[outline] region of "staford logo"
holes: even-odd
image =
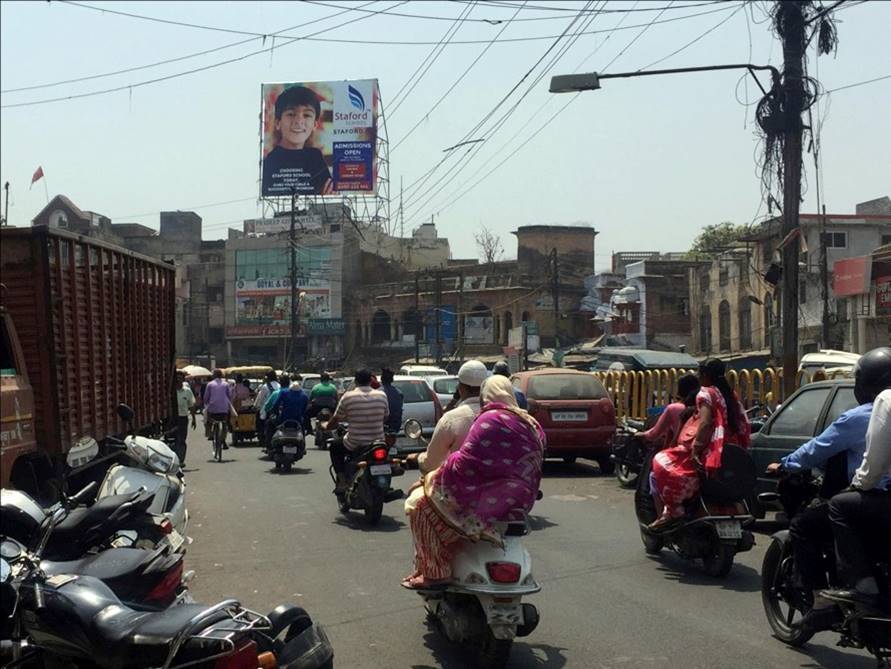
[[[350,102],[353,107],[363,112],[366,110],[366,104],[363,96],[358,90],[351,85],[348,85],[348,94]]]

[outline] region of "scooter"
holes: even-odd
[[[101,483],[97,497],[97,503],[110,496],[128,493],[138,489],[144,489],[154,494],[153,501],[148,508],[148,512],[168,521],[169,525],[156,523],[157,529],[153,532],[137,532],[125,527],[116,546],[151,548],[162,542],[168,543],[174,550],[183,549],[189,541],[187,537],[188,513],[185,494],[186,486],[178,457],[164,441],[131,434],[121,440],[111,437],[107,439],[109,446],[120,448],[127,464],[116,464],[110,467]],[[132,425],[134,411],[124,403],[118,406],[118,414],[128,425]]]
[[[813,632],[793,623],[813,607],[813,593],[800,586],[789,530],[781,530],[773,535],[762,564],[762,601],[768,622],[776,638],[793,647],[802,646],[811,639]],[[837,644],[843,647],[864,648],[874,655],[881,666],[887,666],[891,660],[891,555],[883,554],[882,537],[877,537],[878,541],[867,546],[880,592],[878,610],[864,610],[852,604],[839,604],[839,618],[832,631],[841,636]],[[800,473],[787,473],[778,483],[776,492],[761,493],[758,500],[767,505],[779,501],[790,520],[820,494],[821,481],[808,471]],[[823,562],[830,587],[837,587],[834,547],[831,541],[822,546]]]
[[[620,485],[625,488],[631,488],[635,487],[642,464],[644,453],[646,449],[638,435],[644,428],[644,422],[632,419],[624,418],[618,428],[614,437],[610,459],[615,465],[615,475]]]
[[[635,494],[635,508],[640,527],[640,535],[647,554],[658,555],[663,547],[668,547],[684,558],[701,560],[705,570],[710,576],[724,578],[730,572],[736,553],[750,550],[755,544],[753,532],[743,529],[754,521],[747,504],[756,483],[755,466],[747,451],[734,445],[724,445],[721,465],[716,478],[702,479],[700,494],[687,502],[685,519],[680,523],[657,533],[647,527],[658,515],[650,487],[649,477],[654,449],[646,457],[639,477]]]
[[[271,438],[270,453],[275,465],[276,471],[287,472],[291,470],[293,463],[303,458],[306,452],[305,439],[302,427],[299,421],[293,420],[284,420],[276,429]]]
[[[320,450],[328,449],[329,441],[334,438],[335,434],[332,430],[327,429],[327,425],[333,414],[332,410],[327,408],[322,408],[314,419],[314,425],[313,430],[315,445]]]
[[[213,606],[185,604],[159,612],[139,612],[124,604],[104,582],[91,576],[68,574],[47,575],[41,568],[42,552],[56,524],[67,514],[65,507],[58,504],[46,517],[40,509],[39,521],[42,532],[35,548],[3,536],[0,563],[0,639],[0,660],[4,666],[91,666],[103,669],[148,669],[192,666],[219,669],[240,669],[264,666],[285,669],[320,669],[333,667],[333,651],[323,629],[312,622],[305,610],[292,606],[279,606],[266,617],[243,607],[235,600],[226,600]]]
[[[381,520],[384,503],[401,499],[404,495],[403,490],[391,488],[392,477],[404,474],[403,462],[396,457],[395,448],[389,448],[384,441],[377,441],[358,451],[346,459],[344,475],[349,483],[343,492],[335,492],[339,509],[343,513],[347,513],[351,510],[363,510],[366,522],[370,525],[375,525]],[[342,439],[346,430],[343,425],[337,425],[338,436]],[[329,469],[330,475],[336,486],[337,479],[333,464]]]
[[[532,575],[531,558],[520,539],[530,531],[526,519],[516,522],[502,523],[495,525],[503,537],[504,548],[482,541],[475,543],[467,542],[458,552],[453,561],[454,580],[447,585],[431,590],[419,591],[429,617],[434,621],[438,629],[450,642],[469,645],[477,656],[477,666],[499,668],[506,666],[515,638],[529,636],[539,624],[539,612],[533,604],[521,602],[523,597],[539,592],[541,588]]]

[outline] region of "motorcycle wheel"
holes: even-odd
[[[649,555],[658,555],[661,551],[664,545],[663,539],[659,536],[645,531],[641,528],[640,533],[641,539],[645,549],[645,552]]]
[[[383,506],[383,493],[377,488],[373,486],[371,493],[371,504],[365,508],[364,513],[365,520],[369,525],[374,526],[378,524],[382,516]]]
[[[615,468],[615,475],[621,487],[629,489],[635,487],[638,478],[638,474],[632,470],[627,464],[618,464]]]
[[[814,634],[792,626],[797,612],[802,617],[807,609],[805,593],[801,592],[791,584],[794,574],[794,563],[791,555],[784,555],[782,543],[773,540],[768,548],[763,559],[761,574],[762,578],[762,602],[768,622],[776,638],[790,646],[797,647],[808,642]]]
[[[736,550],[734,546],[719,541],[710,554],[702,558],[705,571],[710,576],[717,578],[723,578],[727,576],[732,568]]]
[[[478,654],[478,666],[482,668],[491,669],[502,669],[507,666],[513,643],[513,639],[498,639],[494,637],[490,628],[487,625],[482,645]]]

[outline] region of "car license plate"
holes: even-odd
[[[385,464],[381,465],[371,465],[370,470],[371,475],[375,476],[382,475],[387,475],[392,473],[392,469],[390,464]]]
[[[719,539],[739,539],[742,535],[741,525],[739,521],[727,520],[716,521],[716,527]]]
[[[552,420],[562,422],[587,421],[588,415],[586,411],[553,411],[551,415]]]
[[[296,454],[298,450],[299,449],[295,446],[284,446],[283,449],[283,453],[286,454]]]

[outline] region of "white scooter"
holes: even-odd
[[[515,638],[529,636],[539,624],[539,612],[533,604],[521,602],[523,597],[539,592],[541,588],[532,575],[532,560],[520,539],[529,532],[529,523],[525,520],[495,524],[503,539],[503,549],[485,541],[465,543],[453,560],[453,581],[444,586],[429,590],[419,590],[429,617],[451,642],[470,645],[477,652],[477,664],[481,667],[499,668],[506,666]],[[420,423],[410,419],[404,426],[405,435],[422,443]]]
[[[97,494],[97,499],[144,489],[155,494],[152,505],[146,510],[158,519],[157,525],[159,532],[156,537],[142,537],[131,531],[122,531],[119,545],[152,548],[165,541],[175,551],[183,550],[189,541],[186,534],[188,519],[185,496],[185,485],[178,457],[164,441],[135,435],[128,435],[121,441],[112,439],[111,443],[117,442],[123,449],[130,464],[115,464],[107,471]],[[119,405],[118,412],[121,418],[131,425],[134,411],[125,405]]]

